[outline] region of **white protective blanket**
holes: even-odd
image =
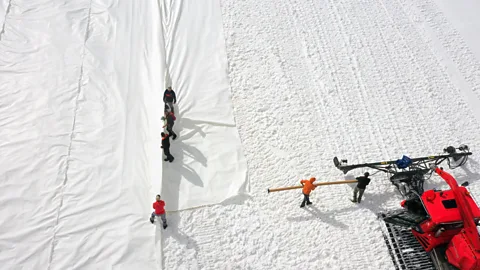
[[[171,152],[176,161],[164,164],[162,192],[167,204],[167,210],[172,211],[219,203],[234,196],[248,191],[247,166],[237,128],[234,120],[229,81],[227,72],[228,67],[220,6],[220,1],[186,1],[164,0],[162,8],[162,16],[166,48],[167,66],[171,80],[171,85],[176,92],[178,98],[176,109],[177,120],[173,129],[179,136],[176,140],[171,142]]]
[[[155,231],[148,221],[155,193],[160,190],[162,170],[160,140],[161,123],[157,115],[163,113],[158,104],[162,103],[160,89],[165,85],[161,76],[164,67],[160,47],[161,36],[158,4],[154,1],[77,0],[73,1],[31,0],[0,2],[0,61],[0,268],[9,269],[158,269],[159,240],[155,246]]]

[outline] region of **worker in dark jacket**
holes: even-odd
[[[357,185],[354,190],[353,194],[353,198],[352,202],[356,202],[360,203],[365,190],[367,185],[370,183],[369,173],[365,171],[364,176],[357,177],[356,180],[358,181]],[[358,195],[358,200],[357,197],[357,193]]]
[[[173,162],[174,158],[170,153],[170,146],[169,135],[163,132],[161,133],[162,139],[162,144],[161,148],[163,148],[164,152],[164,153],[166,156],[167,157],[163,160],[166,161]]]
[[[173,130],[174,120],[175,122],[176,118],[173,112],[168,112],[165,117],[166,119],[166,129],[169,135],[173,137],[172,138],[174,141],[177,137],[176,133]]]
[[[174,109],[173,104],[176,104],[176,95],[171,86],[167,88],[164,93],[163,100],[165,104],[165,112],[174,112]]]

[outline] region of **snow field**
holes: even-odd
[[[393,269],[375,214],[381,210],[398,208],[401,199],[383,174],[375,174],[361,205],[354,205],[348,200],[352,195],[352,186],[336,186],[317,188],[312,195],[313,208],[300,209],[301,192],[289,191],[267,194],[267,188],[296,185],[300,179],[315,176],[321,181],[340,180],[345,176],[333,166],[332,157],[347,158],[350,163],[396,159],[405,154],[413,157],[440,153],[448,145],[470,144],[474,153],[466,168],[452,171],[459,181],[470,179],[472,192],[479,192],[475,146],[479,141],[477,112],[478,100],[470,94],[475,88],[474,75],[479,69],[476,58],[454,57],[469,48],[445,43],[444,31],[452,27],[432,2],[396,1],[312,1],[308,0],[274,1],[224,1],[222,5],[223,19],[236,120],[247,158],[252,195],[232,205],[216,206],[188,211],[171,216],[175,229],[171,235],[166,234],[164,249],[165,269]],[[446,187],[437,177],[430,179],[428,186]],[[461,36],[455,35],[454,42],[463,43]],[[356,170],[355,177],[364,171]],[[212,236],[213,227],[218,234]]]
[[[301,190],[267,194],[267,188],[295,185],[302,179],[314,176],[321,182],[353,178],[364,172],[360,169],[345,176],[332,165],[334,155],[353,163],[437,154],[448,145],[468,144],[474,154],[465,168],[451,171],[459,182],[470,181],[473,195],[480,194],[478,153],[480,109],[478,36],[470,35],[480,28],[480,20],[464,22],[462,6],[474,10],[472,0],[451,3],[441,0],[366,0],[362,1],[334,0],[241,1],[221,0],[206,2],[169,0],[146,1],[83,0],[79,1],[0,0],[0,205],[0,265],[13,269],[394,269],[375,214],[386,209],[397,209],[401,199],[384,174],[374,174],[361,205],[351,204],[353,185],[318,187],[312,194],[313,205],[300,210]],[[176,163],[163,165],[160,139],[163,89],[171,84],[177,90],[179,117],[174,128],[181,136],[171,144]],[[152,200],[160,192],[167,203],[169,228],[165,231],[148,223]],[[438,177],[431,178],[426,187],[447,187]],[[210,206],[176,212],[204,205]]]

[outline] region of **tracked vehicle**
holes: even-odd
[[[448,173],[437,166],[446,161],[449,169],[454,169],[464,165],[471,153],[467,146],[463,145],[457,148],[451,147],[445,148],[443,155],[414,158],[404,156],[400,159],[391,161],[348,165],[347,160],[340,160],[335,156],[334,165],[345,174],[351,170],[359,168],[370,168],[387,173],[391,182],[405,199],[400,202],[401,208],[384,213],[377,213],[382,223],[383,235],[396,269],[431,269],[444,270],[448,269],[473,270],[480,269],[480,238],[477,230],[480,220],[480,210],[476,202],[467,189],[468,181],[459,186],[457,181]],[[439,190],[435,189],[424,191],[424,181],[434,173],[442,177],[449,186],[450,190]]]

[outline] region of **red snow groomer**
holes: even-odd
[[[385,240],[396,269],[434,269],[441,270],[448,269],[473,270],[480,269],[480,238],[477,229],[480,219],[480,209],[466,187],[468,181],[459,186],[453,176],[437,166],[447,159],[449,168],[453,169],[463,165],[471,154],[467,146],[463,145],[458,148],[450,147],[444,149],[445,155],[424,157],[411,159],[405,156],[400,160],[353,165],[348,165],[346,160],[339,161],[335,156],[334,160],[335,166],[345,173],[353,169],[366,167],[390,173],[390,180],[397,188],[405,199],[401,203],[402,209],[392,211],[378,214],[383,221],[382,228]],[[449,186],[449,190],[431,190],[423,191],[425,176],[434,172],[441,176]]]

